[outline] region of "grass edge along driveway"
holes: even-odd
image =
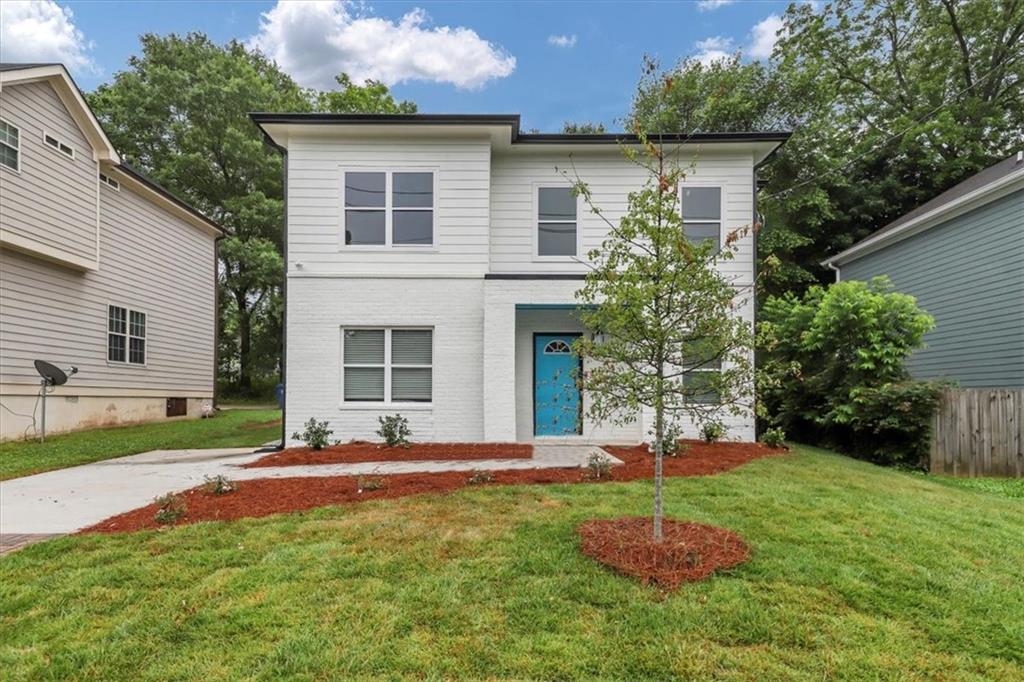
[[[739,532],[754,547],[751,562],[668,595],[623,578],[580,554],[574,528],[585,519],[650,513],[650,481],[588,485],[489,487],[243,520],[111,536],[71,536],[27,548],[0,560],[0,664],[7,679],[316,679],[386,676],[542,678],[904,679],[1020,679],[1024,674],[1024,511],[1020,501],[987,492],[962,489],[800,446],[791,455],[759,460],[723,475],[666,480],[666,514],[720,526]]]
[[[234,409],[219,411],[215,417],[208,419],[187,419],[85,430],[46,437],[45,444],[34,440],[8,441],[0,444],[0,481],[8,479],[152,450],[257,446],[280,437],[280,410],[264,410]]]

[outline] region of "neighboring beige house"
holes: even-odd
[[[213,403],[216,325],[216,240],[222,235],[217,225],[123,163],[67,72],[60,64],[0,64],[0,440],[33,435],[38,425],[40,380],[32,361],[40,358],[63,368],[79,368],[66,385],[56,388],[47,399],[47,432],[199,414],[204,403]]]

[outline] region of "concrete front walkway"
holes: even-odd
[[[202,484],[207,476],[223,475],[234,480],[273,478],[457,471],[578,467],[585,465],[590,455],[596,452],[604,454],[613,463],[622,463],[598,447],[590,445],[535,445],[533,459],[394,462],[313,465],[244,469],[239,466],[258,459],[266,453],[247,448],[167,451],[155,451],[68,468],[0,482],[0,536],[71,533],[115,515],[144,506],[160,495],[183,490]]]

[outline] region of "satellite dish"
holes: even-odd
[[[36,370],[43,378],[45,383],[50,386],[59,386],[64,384],[68,381],[68,376],[64,371],[52,364],[42,360],[35,360],[34,365]]]

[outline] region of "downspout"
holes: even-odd
[[[839,283],[841,280],[841,273],[840,268],[830,261],[826,261],[825,264],[827,267],[835,272],[835,283]]]
[[[287,305],[288,279],[288,154],[286,149],[278,146],[282,156],[282,176],[283,202],[282,245],[284,270],[282,284],[282,343],[281,366],[281,382],[283,387],[281,404],[282,416],[282,425],[280,449],[284,449],[287,442],[286,432],[287,424],[286,416],[288,395],[287,370],[288,309]]]
[[[213,276],[214,292],[214,302],[213,306],[214,320],[213,363],[212,373],[213,375],[213,390],[212,407],[215,412],[218,405],[218,387],[219,347],[220,322],[219,315],[219,243],[224,237],[223,233],[214,238]]]

